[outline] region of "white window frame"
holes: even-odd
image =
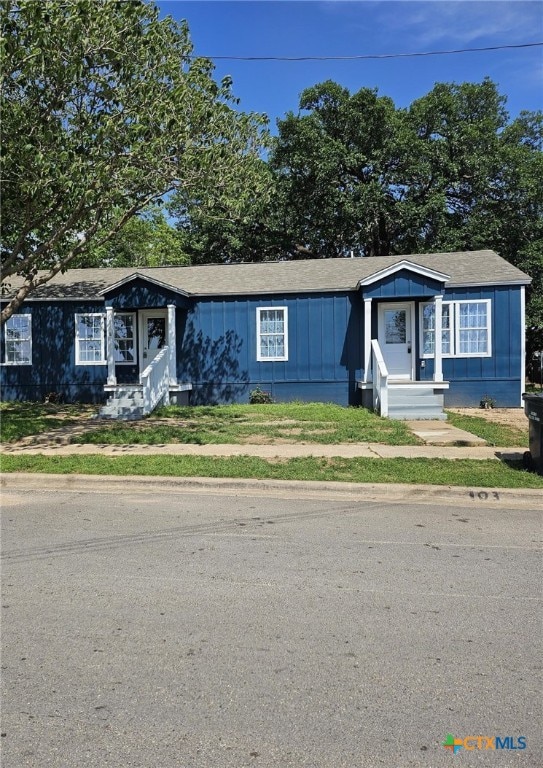
[[[265,307],[257,307],[256,312],[256,323],[257,327],[256,340],[257,347],[256,352],[257,361],[262,362],[271,362],[288,361],[288,306],[267,306]],[[263,333],[261,329],[261,319],[262,313],[268,311],[283,312],[283,344],[284,354],[280,356],[266,356],[262,354],[261,347],[261,341],[264,336],[278,336],[282,334],[270,333]]]
[[[113,320],[114,346],[114,365],[120,365],[133,366],[137,365],[137,357],[138,353],[137,348],[137,343],[136,316],[135,312],[123,312],[115,312]],[[132,317],[132,328],[133,334],[132,338],[133,346],[133,361],[127,361],[118,358],[118,353],[117,342],[119,338],[116,333],[115,319],[118,317]]]
[[[451,352],[442,354],[442,358],[479,358],[492,356],[492,336],[491,299],[467,299],[465,300],[459,300],[443,301],[442,307],[449,306],[450,327],[449,331],[450,335],[450,342]],[[460,329],[460,306],[468,304],[486,304],[486,325],[485,329],[487,332],[487,348],[485,352],[460,352],[460,331],[470,329]],[[419,340],[422,359],[434,359],[434,353],[424,353],[424,308],[427,306],[435,306],[434,302],[425,302],[420,304],[419,327]]]
[[[32,365],[32,315],[29,313],[14,313],[6,322],[4,328],[4,364],[10,366],[15,366]],[[23,338],[13,339],[8,339],[9,324],[13,320],[22,318],[26,319],[28,322],[28,336]],[[29,360],[18,360],[9,358],[8,349],[8,342],[16,342],[29,343]]]
[[[104,313],[96,312],[88,313],[75,313],[75,364],[85,366],[106,365],[107,361],[106,358],[105,319],[106,317]],[[100,348],[101,356],[99,360],[81,360],[81,353],[80,342],[87,341],[91,339],[79,338],[79,326],[80,318],[86,318],[88,317],[96,317],[100,318]]]

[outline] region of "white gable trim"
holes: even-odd
[[[401,260],[393,265],[379,271],[359,281],[358,286],[361,287],[371,285],[404,269],[406,269],[414,273],[442,283],[446,283],[450,279],[450,275],[445,274],[406,260]]]
[[[139,272],[134,272],[134,273],[114,283],[99,291],[97,295],[105,295],[116,289],[133,281],[139,278],[156,286],[184,296],[188,297],[189,293],[181,289],[174,286],[170,283],[166,283]]]

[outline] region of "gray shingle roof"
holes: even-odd
[[[31,299],[77,298],[86,299],[100,298],[103,291],[136,275],[153,280],[189,296],[208,296],[346,291],[356,290],[360,281],[404,260],[450,276],[446,286],[513,284],[528,284],[531,278],[489,249],[480,251],[363,258],[323,259],[239,264],[178,267],[72,269],[58,275],[33,293]],[[17,277],[9,281],[13,290],[22,283]]]

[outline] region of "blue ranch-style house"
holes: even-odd
[[[380,414],[398,418],[441,418],[445,406],[477,406],[486,394],[499,406],[521,406],[524,387],[525,288],[531,278],[488,249],[481,251],[364,258],[312,260],[180,267],[72,269],[39,288],[3,326],[1,344],[1,383],[3,400],[43,400],[52,392],[69,402],[109,403],[101,410],[104,416],[134,418],[152,411],[159,402],[206,404],[248,401],[250,391],[259,386],[277,400],[325,401],[374,407]],[[8,291],[17,289],[14,279]]]

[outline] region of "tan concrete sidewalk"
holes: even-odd
[[[247,455],[268,459],[279,458],[285,459],[308,456],[320,457],[369,458],[393,458],[397,457],[418,458],[474,459],[479,460],[492,459],[521,460],[524,450],[518,447],[502,448],[486,446],[484,440],[442,421],[408,421],[409,428],[426,444],[417,446],[396,446],[374,443],[322,444],[306,443],[256,444],[165,444],[153,445],[133,444],[127,445],[91,444],[70,444],[72,434],[81,433],[81,426],[57,430],[24,439],[19,442],[1,445],[0,452],[9,455],[102,455],[113,456],[136,455],[215,456],[221,457]],[[101,422],[88,423],[88,431],[103,426]]]

